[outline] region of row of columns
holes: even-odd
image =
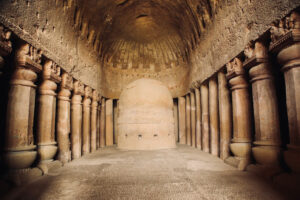
[[[10,85],[7,104],[5,139],[3,159],[4,163],[11,169],[23,169],[30,168],[38,158],[38,167],[47,172],[47,164],[51,163],[55,158],[63,163],[69,162],[91,152],[95,151],[101,147],[113,145],[113,122],[112,114],[113,110],[112,99],[101,98],[97,91],[70,76],[67,72],[65,72],[53,61],[43,57],[42,51],[38,50],[29,44],[22,41],[15,52],[15,60],[14,70],[9,83]],[[3,62],[13,49],[8,35],[4,38],[6,30],[0,25],[0,54]],[[37,80],[40,80],[38,85],[36,85]]]
[[[247,45],[244,51],[245,62],[240,57],[236,57],[226,65],[227,74],[223,69],[203,83],[194,83],[192,89],[186,96],[178,98],[179,122],[179,143],[196,147],[219,157],[224,160],[233,155],[237,161],[239,170],[245,170],[247,166],[251,163],[251,154],[257,163],[267,168],[280,168],[283,153],[283,157],[285,162],[293,172],[300,172],[300,50],[300,14],[294,11],[290,15],[283,19],[278,24],[274,23],[270,31],[272,41],[269,47],[263,40],[258,40]],[[286,99],[289,127],[289,132],[290,144],[287,145],[287,151],[283,152],[282,135],[288,133],[280,133],[280,121],[277,96],[273,72],[275,67],[271,63],[269,57],[269,53],[275,55],[285,77]]]

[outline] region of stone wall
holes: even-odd
[[[42,49],[44,55],[55,62],[74,77],[91,86],[96,89],[98,89],[100,78],[100,70],[98,58],[92,43],[88,43],[86,37],[87,39],[89,33],[87,30],[83,35],[79,28],[75,25],[74,15],[76,8],[73,1],[69,0],[69,1],[50,0],[46,1],[34,0],[29,1],[17,0],[12,0],[8,1],[0,1],[0,22],[13,31],[17,36],[31,44],[37,48]]]
[[[203,33],[200,39],[200,43],[195,50],[191,53],[190,64],[192,68],[190,74],[191,76],[190,83],[198,80],[203,81],[211,76],[221,68],[229,61],[242,52],[249,41],[256,39],[270,28],[271,23],[276,20],[280,19],[286,15],[292,10],[300,5],[300,1],[296,0],[238,0],[230,0],[225,2],[215,15],[213,21]]]

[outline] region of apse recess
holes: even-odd
[[[81,24],[81,29],[84,33],[89,28],[89,38],[99,44],[99,49],[101,64],[101,77],[100,90],[105,97],[114,98],[118,98],[124,86],[137,79],[142,78],[152,78],[162,81],[169,89],[174,97],[183,95],[188,91],[190,71],[189,62],[189,56],[190,52],[197,44],[201,31],[210,21],[212,9],[211,5],[215,5],[217,1],[173,0],[114,0],[116,1],[92,0],[86,1],[80,0],[78,3],[78,8],[75,14],[75,19],[77,24]]]

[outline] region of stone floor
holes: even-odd
[[[28,199],[32,200],[41,199],[57,200],[97,199],[144,199],[148,200],[153,199],[177,199],[184,200],[199,199],[220,200],[224,199],[237,200],[241,200],[245,199],[250,200],[267,200],[288,199],[276,190],[272,188],[271,184],[249,172],[241,172],[230,166],[225,164],[219,159],[211,155],[190,147],[180,146],[178,148],[169,150],[149,151],[120,151],[115,148],[105,148],[72,162],[57,170],[52,172],[46,176],[42,177],[28,185],[14,189],[3,199]]]

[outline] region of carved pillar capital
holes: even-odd
[[[60,74],[61,70],[59,66],[57,66],[57,64],[50,60],[48,60],[44,63],[43,67],[42,76],[42,82],[40,86],[39,87],[39,93],[41,94],[56,95],[55,90],[56,92],[57,86],[57,84],[61,82]]]
[[[71,75],[69,73],[65,72],[64,72],[61,77],[62,82],[61,80],[60,90],[58,94],[59,99],[62,99],[69,100],[70,96],[71,96],[71,92],[73,89],[73,79]]]
[[[93,90],[92,95],[92,108],[93,106],[96,110],[98,106],[99,97],[99,93],[95,90]]]
[[[84,98],[83,105],[86,106],[90,106],[91,102],[92,92],[92,88],[88,86],[85,86],[84,93]]]
[[[20,45],[16,51],[15,58],[15,64],[16,62],[15,68],[16,68],[12,76],[11,84],[28,86],[35,87],[34,82],[36,81],[37,77],[37,73],[41,72],[42,70],[42,66],[40,65],[41,61],[42,51],[38,50],[32,46],[27,43],[24,43]]]
[[[249,87],[245,77],[245,70],[244,70],[242,61],[238,58],[236,58],[231,62],[229,62],[226,66],[227,70],[227,74],[226,76],[229,81],[229,85],[231,86],[231,90],[241,89]]]

